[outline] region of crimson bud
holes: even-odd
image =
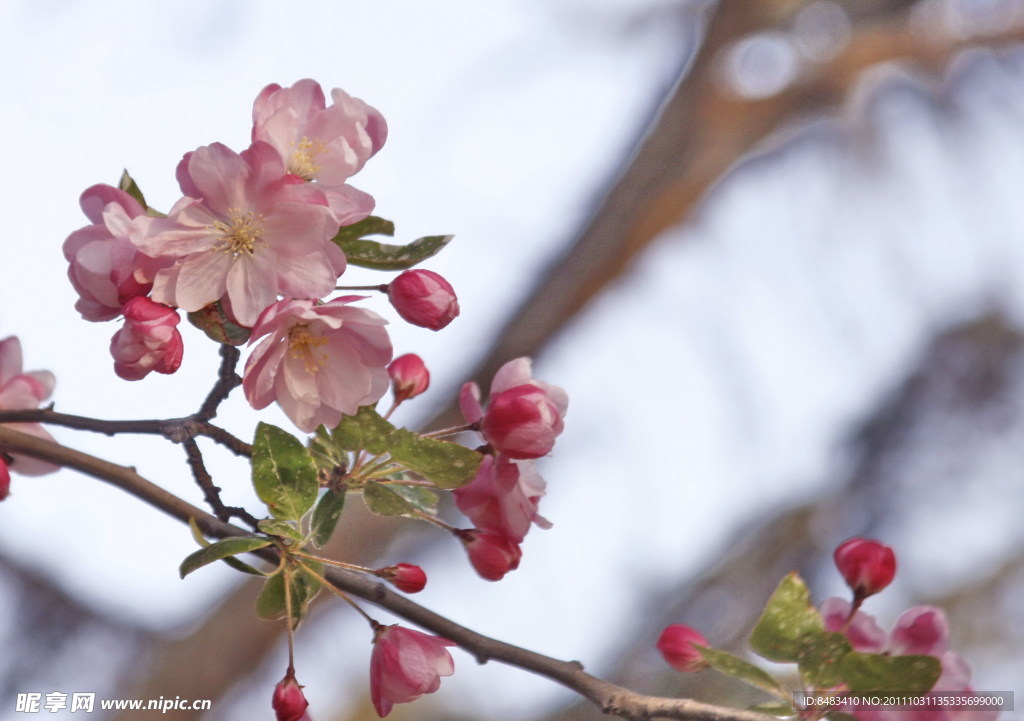
[[[877,541],[855,537],[846,541],[835,549],[834,558],[837,567],[846,582],[853,591],[855,599],[862,599],[879,592],[889,585],[894,577],[896,569],[895,554],[891,548]]]
[[[405,563],[401,563],[380,569],[375,572],[379,577],[383,578],[405,593],[417,593],[425,587],[427,580],[426,574],[419,566]]]
[[[453,288],[443,277],[431,271],[418,269],[405,271],[395,278],[387,287],[388,298],[401,317],[409,323],[436,331],[448,325],[459,313],[459,305]]]
[[[391,381],[396,403],[400,403],[417,396],[426,391],[429,386],[430,375],[423,361],[418,355],[410,353],[401,356],[393,360],[387,369]]]
[[[308,704],[302,691],[302,686],[298,684],[295,678],[293,669],[289,668],[285,676],[276,686],[272,698],[272,707],[275,712],[277,721],[302,721]]]
[[[678,624],[674,624],[666,627],[661,634],[656,645],[666,662],[675,669],[682,672],[694,672],[708,667],[708,664],[695,646],[709,647],[709,643],[700,632],[688,626]]]

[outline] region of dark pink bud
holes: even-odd
[[[679,624],[666,626],[656,644],[665,661],[675,669],[682,672],[692,672],[707,668],[708,664],[695,646],[709,647],[709,643],[700,632],[690,627]]]
[[[9,496],[10,488],[10,475],[8,466],[5,460],[0,456],[0,502]]]
[[[855,537],[844,542],[834,551],[834,559],[837,567],[846,582],[853,591],[855,598],[862,599],[879,592],[889,585],[894,577],[896,569],[895,554],[891,548],[874,540],[864,539]]]
[[[441,276],[429,270],[409,270],[402,273],[388,285],[388,295],[390,301],[401,317],[409,323],[436,331],[448,325],[459,313],[459,306],[453,287]]]
[[[415,354],[405,354],[395,359],[387,368],[388,373],[392,381],[392,386],[396,403],[400,403],[417,396],[426,391],[429,386],[430,374],[421,358]]]
[[[460,537],[468,553],[470,561],[477,573],[486,580],[495,581],[501,580],[507,573],[518,568],[522,554],[519,545],[505,536],[490,530],[477,529],[460,532]]]
[[[564,425],[558,408],[544,389],[532,384],[524,384],[492,395],[489,405],[483,417],[481,430],[494,448],[514,459],[537,459],[550,452],[558,435],[562,432]]]
[[[277,721],[303,721],[306,709],[309,705],[302,691],[302,686],[297,683],[293,670],[289,669],[286,675],[276,686],[272,698],[272,707],[275,712]]]
[[[417,593],[425,587],[427,580],[426,574],[419,566],[403,563],[379,569],[375,572],[379,577],[383,578],[405,593]]]
[[[177,310],[153,301],[146,297],[138,296],[129,300],[122,308],[126,324],[111,339],[110,350],[115,362],[115,373],[125,380],[139,380],[153,371],[166,374],[174,373],[181,364],[183,352],[182,338],[176,327],[180,321]]]

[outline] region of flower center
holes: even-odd
[[[317,373],[322,365],[326,364],[328,357],[326,353],[316,353],[314,349],[327,343],[327,338],[321,335],[315,335],[309,332],[308,325],[300,324],[290,328],[288,332],[288,341],[290,354],[293,359],[301,359],[307,373],[312,375]]]
[[[252,256],[260,240],[262,232],[262,216],[250,211],[243,214],[239,209],[229,209],[230,217],[228,222],[218,220],[213,223],[212,229],[222,235],[214,246],[214,250],[221,250],[236,258],[242,255]]]
[[[296,148],[293,152],[288,162],[288,171],[307,180],[312,180],[321,167],[314,162],[317,155],[325,150],[324,143],[318,140],[310,140],[304,136],[295,144]]]

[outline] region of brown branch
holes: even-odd
[[[232,390],[242,383],[241,377],[235,372],[240,356],[240,352],[237,347],[225,344],[221,344],[220,353],[222,360],[218,373],[218,380],[194,417],[198,421],[208,421],[215,417],[219,406],[228,396]]]
[[[688,721],[774,721],[773,717],[748,711],[720,707],[691,700],[656,697],[636,693],[586,673],[580,663],[563,661],[482,635],[456,623],[392,591],[374,578],[345,569],[332,567],[326,570],[325,576],[336,588],[377,605],[440,636],[455,642],[482,663],[494,660],[541,675],[563,685],[595,703],[606,713],[637,721],[655,718],[676,719]],[[0,426],[0,449],[49,461],[109,483],[178,520],[186,523],[193,519],[206,536],[219,538],[250,535],[241,528],[224,522],[142,477],[134,470],[4,426]],[[272,564],[279,562],[276,553],[268,548],[254,553]]]

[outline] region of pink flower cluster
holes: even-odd
[[[533,379],[530,358],[518,358],[503,365],[492,380],[488,408],[482,407],[480,390],[475,383],[467,383],[460,393],[460,405],[467,422],[478,425],[493,453],[485,456],[473,482],[454,491],[456,505],[475,524],[475,528],[459,534],[473,566],[484,579],[496,581],[518,566],[521,558],[520,545],[532,524],[548,529],[551,524],[538,513],[538,504],[545,491],[546,483],[534,467],[533,460],[549,453],[562,429],[568,401],[565,391],[558,387]]]
[[[41,402],[51,396],[55,383],[54,375],[47,371],[24,372],[21,343],[17,337],[12,336],[0,341],[0,410],[21,410],[38,408]],[[0,454],[0,501],[8,496],[10,484],[10,469],[25,475],[41,475],[58,470],[56,465],[27,456],[15,454],[6,459]],[[21,432],[47,440],[54,441],[53,437],[38,423],[12,423],[3,425]]]
[[[196,312],[216,303],[232,322],[251,331],[252,342],[262,338],[245,368],[245,395],[257,409],[277,401],[297,426],[308,433],[321,423],[334,424],[363,405],[377,402],[388,387],[385,367],[392,354],[383,318],[350,304],[360,298],[350,297],[319,304],[334,291],[348,260],[333,239],[340,228],[364,220],[374,208],[373,197],[347,183],[383,145],[388,127],[378,110],[338,89],[331,91],[331,105],[316,82],[305,78],[288,87],[267,85],[254,101],[251,146],[239,153],[218,142],[187,152],[176,169],[182,196],[165,216],[148,209],[123,190],[104,185],[93,186],[82,194],[81,207],[92,224],[72,233],[63,244],[71,281],[80,297],[75,306],[87,321],[106,321],[123,315],[125,324],[109,345],[119,377],[137,381],[152,372],[174,373],[181,364],[183,348],[178,311]],[[450,284],[434,272],[412,269],[383,287],[398,314],[412,323],[438,330],[458,315],[458,303]]]
[[[851,604],[843,599],[829,598],[821,604],[821,613],[827,631],[843,632],[855,651],[895,656],[910,655],[928,655],[940,660],[943,672],[929,694],[950,693],[969,696],[974,694],[970,684],[971,671],[960,656],[950,649],[948,622],[942,610],[928,606],[920,606],[909,609],[900,616],[889,633],[880,628],[873,617],[861,611],[856,611],[850,620]],[[991,721],[997,712],[970,707],[966,709],[937,705],[915,707],[913,711],[916,721]],[[906,716],[907,708],[866,705],[851,706],[840,709],[853,715],[860,721],[895,721]]]

